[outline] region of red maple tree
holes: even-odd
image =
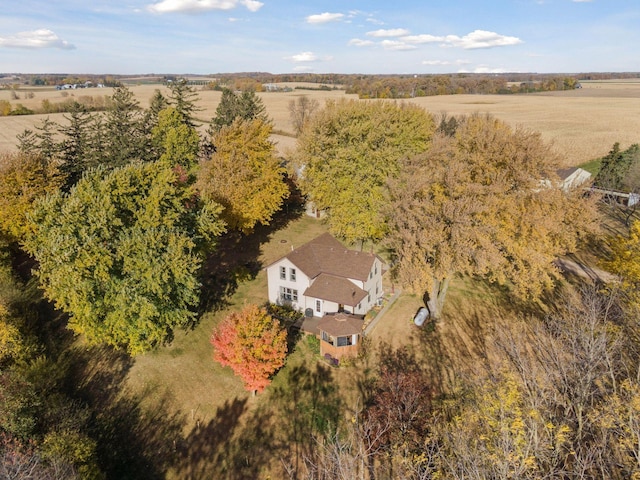
[[[279,368],[283,366],[287,351],[286,330],[281,326],[279,321],[270,316],[265,309],[253,304],[247,304],[242,311],[231,313],[223,321],[213,332],[210,340],[214,347],[214,360],[225,366],[229,366],[243,381],[245,388],[252,392],[261,392],[270,382],[270,378]]]

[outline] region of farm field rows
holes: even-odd
[[[489,113],[515,127],[519,126],[539,132],[546,141],[552,142],[564,159],[564,166],[574,166],[602,156],[607,153],[615,142],[619,142],[623,148],[637,142],[640,127],[640,82],[583,82],[583,88],[571,91],[518,95],[456,95],[415,98],[411,100],[436,115],[443,112],[453,115],[476,113]],[[282,155],[295,146],[288,108],[289,102],[302,95],[318,100],[322,106],[327,99],[358,98],[354,95],[347,95],[341,90],[324,91],[306,90],[294,90],[290,92],[259,93],[269,115],[273,119],[276,132],[274,138]],[[21,103],[28,108],[37,108],[45,98],[54,103],[64,100],[63,95],[88,96],[111,95],[112,89],[91,89],[72,92],[35,88],[28,91],[34,92],[34,98],[10,99],[10,91],[0,90],[0,100],[12,101],[12,105]],[[26,128],[32,128],[40,123],[46,115],[0,117],[0,151],[10,151],[16,149],[16,136]],[[220,92],[205,90],[197,90],[199,97],[197,102],[199,107],[198,118],[206,123],[213,117],[221,96]],[[157,88],[167,95],[168,88],[158,85],[142,85],[129,87],[143,107],[148,106],[149,100]],[[64,114],[48,115],[55,122],[64,122]]]

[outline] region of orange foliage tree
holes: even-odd
[[[245,388],[253,393],[262,391],[270,382],[270,376],[283,366],[287,351],[286,330],[281,326],[279,321],[270,316],[265,309],[249,303],[242,311],[232,313],[212,332],[211,341],[215,349],[214,359],[222,365],[231,367],[235,374],[242,378]]]

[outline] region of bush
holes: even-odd
[[[286,323],[290,324],[294,323],[302,317],[302,313],[289,305],[282,305],[267,303],[265,307],[268,313],[272,316]]]
[[[307,344],[311,352],[316,355],[320,355],[320,339],[315,335],[310,334],[306,336],[306,338]]]

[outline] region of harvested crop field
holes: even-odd
[[[569,91],[519,95],[458,95],[422,97],[411,100],[437,115],[442,112],[454,115],[477,113],[489,113],[514,126],[519,126],[540,132],[545,140],[553,143],[563,157],[565,166],[578,165],[606,154],[617,141],[624,148],[639,141],[640,123],[640,81],[594,81],[582,82],[583,88]],[[317,100],[322,106],[325,101],[343,98],[358,98],[354,95],[346,95],[343,90],[320,91],[316,90],[296,89],[290,92],[265,92],[257,94],[262,98],[269,115],[273,120],[276,133],[274,138],[282,155],[295,146],[295,141],[288,108],[289,102],[303,95]],[[11,100],[9,90],[0,91],[0,100],[8,100],[14,105],[21,103],[28,108],[37,108],[46,99],[52,102],[59,102],[70,96],[90,96],[111,95],[112,89],[90,89],[70,92],[47,89],[30,89],[18,90],[21,99]],[[0,151],[14,150],[16,146],[16,135],[39,124],[46,115],[0,117]],[[198,90],[199,119],[207,123],[214,115],[221,96],[220,91]],[[169,90],[161,85],[137,85],[129,87],[145,108],[156,89],[167,95]],[[64,122],[64,114],[48,115],[55,122]],[[26,92],[33,92],[33,98],[27,98]]]

